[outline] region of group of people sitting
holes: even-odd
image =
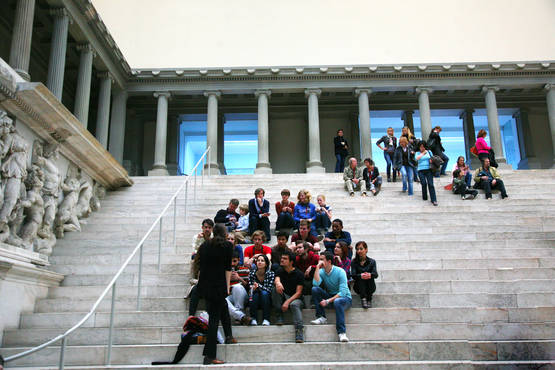
[[[413,196],[413,181],[419,181],[422,188],[422,200],[428,200],[428,194],[433,205],[438,206],[436,191],[434,185],[434,177],[446,175],[446,170],[449,159],[445,154],[445,150],[441,143],[440,133],[442,130],[440,126],[436,126],[430,135],[428,141],[419,140],[413,135],[408,127],[403,127],[401,136],[397,142],[393,128],[389,127],[386,134],[375,143],[383,151],[387,166],[387,182],[396,182],[397,174],[402,177],[402,191]],[[453,177],[452,188],[454,193],[461,195],[462,199],[474,199],[478,193],[475,189],[483,189],[487,199],[492,199],[491,191],[495,189],[499,190],[503,199],[508,197],[502,180],[496,169],[497,165],[491,165],[494,160],[494,153],[485,141],[486,130],[479,130],[477,137],[475,151],[482,164],[480,168],[476,169],[473,176],[463,156],[459,156],[453,170]],[[351,157],[343,171],[343,179],[345,188],[353,198],[356,190],[360,190],[362,196],[367,196],[368,191],[377,196],[381,188],[382,180],[379,170],[370,158],[364,159],[364,167],[358,167],[356,158]],[[472,190],[471,182],[473,178],[475,182]]]
[[[288,200],[290,192],[285,188],[281,193],[283,199],[275,204],[276,210],[280,210],[276,225],[277,243],[271,247],[264,244],[267,239],[265,223],[253,223],[249,217],[249,228],[255,224],[252,234],[244,234],[244,230],[238,230],[241,218],[246,216],[246,208],[238,205],[238,199],[232,199],[226,209],[218,211],[215,218],[202,220],[202,231],[193,238],[193,261],[191,265],[192,287],[190,293],[189,316],[195,315],[202,293],[198,290],[200,261],[203,257],[199,251],[218,236],[225,238],[231,257],[229,283],[229,295],[225,298],[227,309],[222,315],[222,323],[225,327],[232,319],[243,325],[270,325],[273,309],[276,325],[284,324],[284,312],[291,311],[295,332],[295,342],[304,343],[303,307],[314,307],[316,318],[310,322],[315,325],[327,323],[325,307],[334,307],[336,314],[336,329],[340,341],[347,342],[345,313],[352,305],[351,287],[360,297],[362,307],[366,309],[372,307],[372,296],[376,289],[375,280],[378,276],[376,262],[367,256],[368,247],[365,241],[357,242],[353,253],[350,233],[343,230],[343,221],[337,218],[330,221],[332,209],[325,204],[325,196],[318,196],[318,207],[310,203],[311,195],[307,190],[299,191],[296,205]],[[264,193],[263,189],[256,189],[254,202],[248,202],[256,210],[258,219],[268,219],[267,200],[257,201]],[[252,241],[252,245],[240,246],[248,237]],[[290,238],[288,228],[295,229]],[[258,316],[258,310],[262,310],[262,321]],[[239,216],[234,212],[238,207],[241,212]]]

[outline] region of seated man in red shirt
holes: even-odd
[[[267,246],[262,244],[265,239],[265,234],[262,230],[257,230],[252,234],[251,238],[254,244],[245,248],[244,251],[244,266],[250,269],[253,263],[253,258],[255,255],[262,254],[266,255],[271,260],[271,252],[272,254],[271,248]]]
[[[293,249],[295,246],[297,241],[309,242],[311,245],[311,250],[315,252],[320,252],[320,247],[319,242],[322,238],[318,238],[310,233],[310,229],[308,221],[302,219],[299,224],[299,231],[293,234],[291,238],[291,248]]]
[[[314,273],[316,267],[319,262],[319,256],[310,250],[310,243],[306,242],[299,241],[296,245],[295,250],[296,258],[294,266],[302,272],[304,276],[303,295],[307,296],[311,295],[312,287],[312,281]]]

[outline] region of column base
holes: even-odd
[[[175,163],[168,163],[167,165],[167,169],[171,177],[172,176],[176,176],[177,174],[178,165]]]
[[[256,167],[254,171],[255,174],[272,174],[273,172],[270,163],[266,162],[260,162],[256,164]]]
[[[518,165],[517,169],[540,169],[542,168],[541,163],[536,157],[529,157],[521,160],[518,164]]]
[[[496,158],[496,160],[498,164],[498,169],[507,170],[511,170],[513,169],[511,165],[507,163],[505,158]]]
[[[470,162],[470,167],[473,171],[474,170],[478,168],[481,167],[481,162],[478,158],[473,155],[471,155]]]
[[[221,175],[221,172],[219,167],[217,163],[211,163],[209,164],[205,164],[204,167],[205,174],[214,175]],[[200,170],[198,174],[200,175]]]
[[[325,169],[322,165],[322,162],[320,161],[314,161],[312,162],[307,162],[306,167],[306,173],[325,173]]]
[[[153,170],[148,171],[148,176],[169,176],[170,174],[168,171],[168,170],[165,165],[163,166],[159,165],[155,165],[152,169]]]

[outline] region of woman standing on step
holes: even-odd
[[[428,191],[429,191],[432,204],[435,206],[438,206],[435,190],[433,182],[433,175],[432,171],[430,167],[431,161],[431,156],[430,152],[426,149],[426,145],[423,141],[419,143],[419,154],[416,155],[417,167],[418,173],[420,180],[422,188],[422,196],[423,200],[428,200]]]
[[[199,249],[200,269],[198,287],[200,295],[205,299],[209,318],[209,326],[207,336],[207,340],[203,352],[205,365],[214,364],[221,364],[224,362],[216,358],[217,342],[217,331],[219,322],[222,321],[223,326],[226,338],[225,343],[237,343],[232,335],[229,314],[226,315],[227,311],[227,303],[225,299],[229,294],[230,289],[231,267],[232,252],[233,248],[230,242],[226,241],[226,227],[222,224],[217,224],[214,228],[212,239],[202,244]]]
[[[372,296],[376,289],[375,280],[378,276],[376,262],[374,259],[367,257],[368,246],[363,240],[356,243],[355,249],[356,251],[356,256],[351,265],[351,275],[354,281],[354,290],[361,298],[361,304],[364,309],[371,308],[372,306]]]

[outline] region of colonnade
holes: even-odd
[[[96,134],[99,143],[110,151],[116,160],[123,162],[123,152],[128,92],[124,89],[112,89],[113,78],[108,71],[102,71],[95,76],[100,80]],[[34,10],[36,0],[17,0],[9,63],[25,80],[30,81],[29,68]],[[47,86],[60,101],[62,96],[69,24],[71,20],[65,8],[51,9],[54,20],[50,55],[48,66]],[[75,99],[74,114],[86,129],[88,123],[89,107],[93,62],[95,52],[90,43],[86,42],[78,46],[80,58]],[[308,108],[308,159],[305,170],[309,173],[317,173],[325,171],[321,161],[319,115],[318,104],[322,90],[315,88],[305,89]],[[166,155],[168,105],[172,92],[164,91],[153,91],[153,97],[157,99],[157,112],[154,167],[150,175],[167,175]],[[255,90],[254,95],[258,103],[258,158],[255,173],[271,173],[272,169],[269,154],[269,130],[268,107],[272,92],[270,89]],[[210,163],[206,165],[208,170],[213,173],[219,173],[218,152],[219,144],[223,139],[223,132],[218,132],[218,101],[223,98],[222,91],[207,91],[203,93],[207,100],[207,146],[211,147]],[[362,158],[371,157],[372,150],[371,145],[370,102],[372,91],[370,87],[361,86],[352,91],[358,99],[359,115],[360,150]],[[489,138],[499,162],[504,163],[496,96],[499,86],[482,86],[488,120]],[[433,86],[414,86],[417,97],[423,138],[427,138],[432,129],[429,97],[433,92]],[[550,129],[553,143],[555,143],[555,84],[545,84]],[[461,114],[467,148],[474,143],[474,128],[471,109],[467,109]],[[406,110],[402,118],[406,125],[413,128],[412,111]]]

